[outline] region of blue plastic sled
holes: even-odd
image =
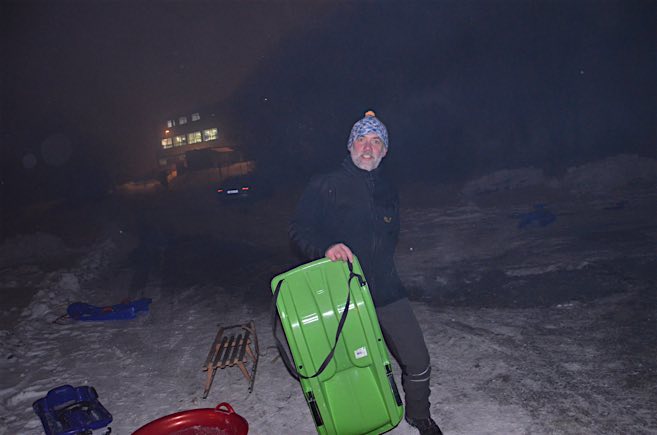
[[[521,229],[530,226],[534,223],[542,227],[546,226],[550,224],[556,220],[556,216],[543,204],[535,204],[533,211],[526,213],[522,213],[514,214],[513,217],[519,219],[517,227]]]
[[[138,312],[143,311],[145,312],[149,310],[149,305],[153,300],[149,298],[143,298],[136,301],[109,306],[99,307],[84,303],[78,302],[71,304],[67,309],[68,316],[75,320],[86,321],[96,321],[111,320],[130,319],[135,318]]]
[[[34,402],[32,406],[35,412],[41,419],[46,435],[71,435],[86,434],[93,430],[102,428],[110,424],[112,420],[112,416],[102,405],[98,400],[97,392],[93,387],[85,386],[74,388],[70,385],[63,385],[49,391],[45,397]]]

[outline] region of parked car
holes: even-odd
[[[228,178],[222,181],[216,191],[218,198],[223,201],[228,201],[252,199],[260,199],[271,194],[271,186],[261,177],[249,174],[238,176]]]

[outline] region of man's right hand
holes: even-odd
[[[353,264],[353,254],[349,247],[342,243],[338,243],[328,248],[324,256],[328,258],[332,261],[348,261]]]

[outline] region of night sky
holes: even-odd
[[[226,142],[243,148],[258,160],[258,165],[297,175],[301,179],[337,164],[346,153],[345,144],[352,123],[372,108],[390,129],[391,147],[385,166],[401,180],[459,181],[498,169],[535,165],[554,175],[573,165],[614,154],[633,153],[657,158],[657,2],[649,1],[478,1],[430,2],[341,2],[336,4],[313,2],[2,2],[3,57],[2,104],[2,166],[6,185],[48,173],[66,174],[79,167],[76,182],[99,175],[117,182],[154,172],[161,123],[169,117],[211,106],[219,113],[220,131]]]

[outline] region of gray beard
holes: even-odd
[[[371,171],[379,167],[383,157],[378,158],[370,160],[363,160],[361,156],[354,156],[352,153],[351,157],[354,164],[359,168],[366,171]]]

